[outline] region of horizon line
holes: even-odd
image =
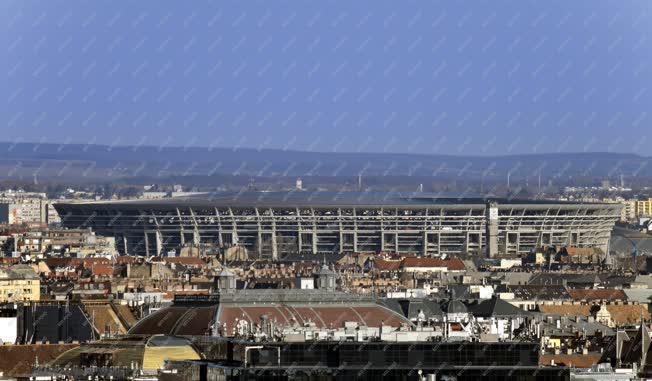
[[[44,146],[70,146],[93,147],[106,147],[108,151],[115,149],[131,149],[135,151],[140,148],[152,149],[156,149],[160,152],[164,150],[205,150],[209,151],[216,150],[230,150],[234,152],[241,151],[269,151],[312,154],[335,154],[370,155],[393,155],[416,156],[434,156],[484,158],[492,158],[526,156],[572,155],[588,155],[595,154],[618,155],[629,155],[641,158],[650,158],[639,153],[627,152],[593,151],[550,151],[546,152],[522,153],[494,154],[483,155],[479,154],[462,154],[409,152],[396,152],[392,151],[388,152],[370,151],[324,151],[318,150],[312,151],[306,150],[266,147],[234,146],[230,147],[226,146],[215,146],[191,145],[192,146],[174,145],[132,144],[133,145],[99,143],[55,142],[37,142],[29,141],[13,142],[0,140],[0,145],[10,145],[10,150],[15,146],[21,145]]]

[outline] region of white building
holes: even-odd
[[[18,327],[17,322],[17,318],[15,310],[10,310],[6,313],[3,313],[0,317],[0,345],[7,344],[12,344],[16,343],[17,337]]]

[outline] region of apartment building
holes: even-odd
[[[31,266],[27,265],[15,265],[10,267],[0,268],[0,303],[26,301],[36,301],[40,300],[40,280],[38,276]]]

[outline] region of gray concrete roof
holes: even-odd
[[[218,192],[180,197],[151,200],[144,200],[96,201],[70,204],[60,203],[56,205],[70,205],[85,206],[89,205],[122,206],[138,205],[143,206],[164,206],[169,205],[250,207],[254,206],[261,207],[289,206],[306,207],[331,207],[336,206],[347,207],[364,206],[407,207],[442,206],[475,205],[482,208],[489,200],[496,201],[499,205],[514,205],[545,206],[556,205],[574,208],[583,205],[604,205],[615,206],[619,204],[588,204],[542,200],[523,200],[495,198],[490,195],[478,195],[443,193],[371,192],[296,191],[260,192],[247,191],[245,192]]]

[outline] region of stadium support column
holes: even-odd
[[[200,239],[199,226],[193,209],[189,207],[189,210],[193,224],[193,245],[197,246],[198,245],[200,244]]]
[[[302,231],[301,226],[299,226],[297,232],[297,252],[300,253],[302,252]]]
[[[338,208],[337,212],[339,213],[337,215],[338,219],[339,239],[339,253],[341,254],[344,250],[344,235],[342,223],[342,217],[341,208]]]
[[[221,217],[218,209],[216,208],[215,207],[215,212],[217,221],[218,229],[218,235],[217,233],[218,239],[218,243],[220,247],[224,247],[223,236],[222,234],[223,230],[221,222]]]
[[[278,255],[277,238],[275,229],[272,233],[271,237],[272,251],[272,260],[276,260],[278,259]]]
[[[155,233],[156,241],[156,250],[157,256],[161,256],[162,248],[162,235],[158,227]]]
[[[498,207],[497,203],[493,202],[488,202],[485,209],[486,225],[486,256],[490,258],[495,257],[498,253]]]
[[[128,239],[126,234],[124,234],[123,237],[123,243],[124,255],[128,255]]]
[[[424,230],[422,236],[422,256],[427,256],[428,254],[428,235],[427,231]]]
[[[270,208],[269,212],[271,217],[272,217],[272,260],[278,260],[278,250],[277,235],[276,220],[273,209]],[[258,214],[258,209],[256,209],[256,210]]]
[[[312,254],[317,254],[317,231],[316,218],[314,208],[311,208],[312,222]]]

